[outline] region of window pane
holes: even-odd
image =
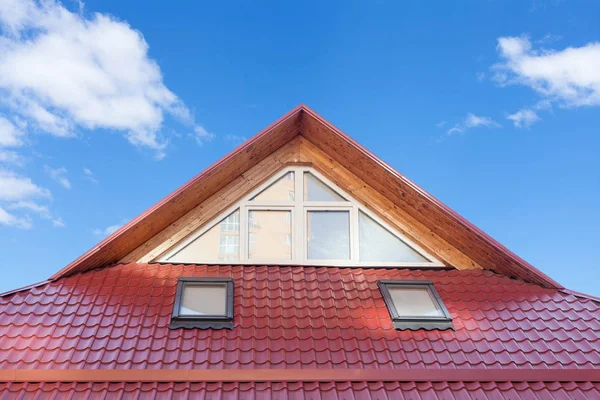
[[[285,211],[261,210],[261,211],[249,211],[248,232],[249,232],[248,255],[249,259],[264,260],[290,260],[292,256],[292,249],[291,240],[288,241],[287,237],[291,237],[291,211]]]
[[[304,200],[307,201],[347,201],[339,195],[330,188],[328,186],[310,173],[306,172],[304,174]]]
[[[168,259],[168,261],[184,262],[213,261],[239,261],[239,236],[240,232],[239,217],[239,210],[236,210],[216,225],[197,238],[185,247]]]
[[[180,309],[180,315],[226,315],[226,308],[227,292],[225,284],[203,285],[185,284],[183,291]]]
[[[294,172],[289,172],[287,173],[257,195],[250,200],[252,201],[294,201],[295,197],[295,189]]]
[[[428,287],[412,287],[388,286],[389,291],[397,311],[400,317],[444,317],[444,314],[438,305],[436,300],[432,296]]]
[[[349,211],[308,211],[307,234],[308,259],[323,260],[346,260],[350,259],[350,243],[349,220]]]
[[[359,212],[359,253],[361,262],[425,262],[429,261],[414,250],[405,243],[363,212]]]

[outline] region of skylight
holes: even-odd
[[[233,326],[233,280],[228,278],[190,278],[180,278],[178,282],[171,322],[171,328],[227,328],[231,329]]]
[[[441,266],[440,262],[374,215],[320,174],[309,167],[298,166],[286,168],[253,191],[223,214],[166,252],[158,261],[163,262],[198,263],[223,263],[250,264],[257,263],[352,266],[366,265],[387,266]]]
[[[387,306],[395,328],[400,330],[405,329],[417,330],[418,329],[453,329],[452,320],[449,313],[438,294],[432,282],[428,281],[395,281],[389,280],[378,282],[383,297]]]

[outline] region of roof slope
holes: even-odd
[[[306,106],[300,105],[181,187],[54,275],[51,280],[76,273],[113,264],[161,231],[184,214],[232,181],[242,173],[255,165],[296,136],[303,136],[342,165],[448,242],[485,268],[547,287],[560,288],[559,284],[514,254],[358,144]]]
[[[124,264],[79,274],[0,298],[0,369],[202,369],[325,369],[330,368],[373,369],[495,369],[600,368],[600,306],[598,302],[481,270],[431,270],[248,266],[217,266]],[[234,277],[234,330],[170,330],[169,326],[177,279],[181,276],[209,276]],[[395,331],[377,285],[380,279],[427,279],[433,281],[442,299],[452,315],[456,331]]]

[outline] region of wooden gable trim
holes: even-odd
[[[460,269],[479,269],[483,268],[411,216],[400,209],[341,165],[332,159],[302,136],[298,136],[208,199],[128,255],[119,261],[123,263],[135,262],[140,263],[148,263],[163,255],[183,240],[220,214],[231,207],[250,191],[255,189],[286,166],[294,164],[310,165],[339,187],[343,187],[345,191],[364,207],[370,210],[383,220],[423,248],[427,252],[439,259],[445,264]]]
[[[112,264],[117,262],[218,191],[222,189],[297,135],[302,135],[331,158],[343,166],[415,220],[426,226],[439,237],[484,268],[492,270],[549,288],[562,288],[562,286],[513,253],[393,169],[304,105],[300,105],[158,203],[51,277],[52,280],[79,272]]]

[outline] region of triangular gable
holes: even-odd
[[[149,240],[214,194],[235,180],[296,137],[300,136],[369,185],[409,216],[419,222],[484,268],[489,269],[547,287],[562,288],[559,284],[520,258],[365,149],[304,105],[300,105],[181,187],[51,277],[55,279],[75,273],[114,264]]]

